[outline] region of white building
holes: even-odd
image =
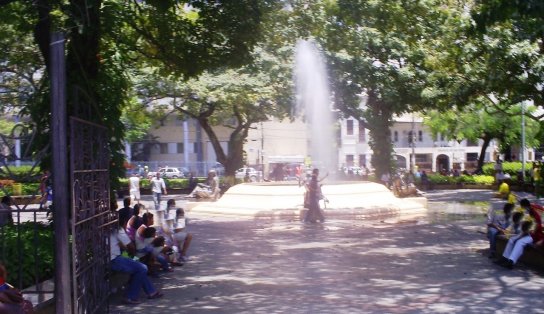
[[[411,165],[415,164],[418,169],[435,172],[443,170],[449,171],[454,169],[463,170],[474,170],[481,151],[482,139],[475,143],[465,140],[458,142],[454,140],[446,140],[445,134],[440,134],[434,139],[429,129],[423,123],[423,119],[415,113],[395,117],[391,132],[391,139],[399,168],[411,169]],[[369,130],[364,128],[363,124],[352,118],[340,121],[341,137],[341,142],[339,146],[339,164],[344,167],[369,165],[373,153],[368,143],[369,135]],[[497,142],[492,140],[485,153],[484,161],[488,162],[495,161],[499,155]],[[526,161],[534,160],[534,150],[529,148],[525,150]]]
[[[446,140],[443,134],[434,139],[418,114],[409,114],[395,118],[391,132],[393,146],[399,168],[411,169],[412,157],[418,169],[435,172],[442,170],[474,170],[481,150],[481,140],[474,144],[465,140],[459,143],[453,140]],[[194,119],[180,120],[174,115],[164,120],[162,124],[152,131],[158,144],[152,146],[148,160],[156,166],[165,166],[186,167],[200,173],[214,167],[216,163],[216,155],[207,136]],[[308,162],[308,139],[306,125],[299,120],[271,121],[256,124],[250,129],[245,147],[247,165],[263,165],[265,177],[275,164],[297,164]],[[337,151],[338,167],[363,166],[371,167],[372,151],[368,143],[370,131],[355,119],[347,118],[339,122],[338,147]],[[485,154],[485,162],[495,161],[498,156],[497,142],[492,141]],[[218,128],[218,133],[223,149],[227,150],[229,130]],[[534,160],[534,149],[525,149],[526,161]]]

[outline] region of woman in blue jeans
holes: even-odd
[[[149,299],[154,299],[162,297],[164,295],[154,287],[147,275],[147,266],[128,257],[122,256],[122,250],[131,251],[129,250],[134,250],[134,246],[125,231],[126,221],[120,221],[120,225],[119,229],[113,231],[110,237],[110,249],[111,257],[110,266],[113,271],[123,272],[131,275],[128,286],[126,290],[126,296],[125,301],[130,304],[136,304],[140,303],[139,299],[140,289],[143,289]]]

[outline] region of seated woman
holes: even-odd
[[[215,170],[210,170],[207,177],[206,184],[198,183],[194,190],[186,197],[190,197],[208,199],[217,200],[220,194],[219,181],[216,174]]]
[[[128,221],[127,225],[126,232],[129,237],[133,242],[135,241],[135,237],[136,231],[143,223],[143,218],[139,216],[141,208],[143,208],[143,204],[136,204],[133,209],[133,215]]]
[[[162,243],[160,237],[156,237],[156,229],[153,227],[146,227],[142,229],[141,234],[137,232],[136,239],[136,255],[142,263],[146,264],[150,269],[155,269],[157,261],[159,263],[163,271],[172,271],[169,265],[167,258],[162,254],[164,250],[164,237]]]
[[[149,299],[162,298],[163,294],[155,288],[147,276],[148,268],[141,263],[136,261],[129,257],[123,256],[123,251],[131,252],[135,250],[134,245],[127,236],[125,231],[126,223],[120,220],[118,229],[114,230],[110,236],[110,265],[112,270],[130,274],[130,279],[126,291],[125,303],[133,304],[137,304],[141,302],[138,299],[141,290],[143,289]]]

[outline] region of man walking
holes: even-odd
[[[140,175],[136,173],[133,173],[129,179],[129,192],[132,202],[136,202],[138,205],[140,202]]]
[[[151,180],[151,188],[153,196],[154,206],[155,204],[155,210],[159,210],[160,209],[160,205],[161,199],[162,194],[167,195],[167,192],[164,180],[161,177],[161,173],[157,172],[155,177]]]

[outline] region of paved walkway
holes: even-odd
[[[511,271],[494,264],[485,256],[487,242],[484,233],[484,217],[492,191],[457,190],[453,191],[432,191],[427,194],[430,209],[427,215],[416,220],[398,222],[386,217],[374,221],[350,220],[330,220],[323,224],[302,224],[297,221],[278,221],[224,218],[220,217],[192,217],[189,227],[194,236],[191,252],[192,259],[184,266],[155,280],[156,285],[166,294],[162,300],[148,300],[136,306],[122,304],[119,294],[111,299],[110,313],[379,313],[519,313],[523,312],[544,313],[544,300],[542,296],[544,281],[543,275],[521,266]]]

